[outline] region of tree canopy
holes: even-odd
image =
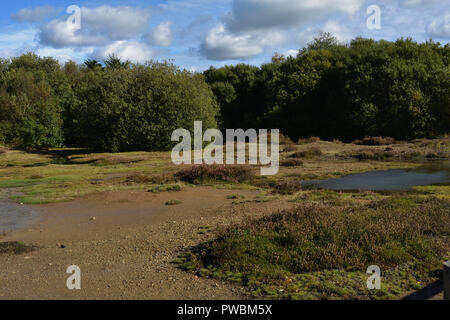
[[[195,120],[204,121],[204,128],[239,129],[259,128],[277,129],[294,140],[303,137],[317,136],[326,139],[338,139],[349,141],[367,136],[388,136],[398,139],[410,139],[448,134],[450,125],[450,46],[430,41],[418,43],[410,39],[400,39],[394,42],[357,38],[347,44],[340,44],[331,34],[322,33],[294,57],[274,56],[271,62],[258,67],[245,64],[208,69],[203,74],[187,72],[169,63],[149,62],[145,64],[136,64],[111,56],[102,63],[88,59],[82,66],[70,61],[62,66],[55,60],[30,53],[8,60],[0,59],[0,143],[31,149],[66,146],[88,147],[100,151],[167,150],[173,145],[170,139],[173,129],[184,128],[191,130]]]
[[[277,55],[272,62],[258,68],[246,65],[228,66],[219,69],[211,68],[205,72],[206,79],[218,99],[221,108],[222,128],[244,127],[278,128],[293,139],[301,137],[317,136],[326,139],[352,140],[368,136],[389,136],[399,139],[410,139],[422,137],[430,137],[449,132],[450,124],[450,69],[449,64],[450,48],[431,41],[420,44],[408,39],[400,39],[395,42],[381,41],[359,38],[355,39],[348,45],[341,44],[329,34],[321,34],[295,57],[284,58]]]

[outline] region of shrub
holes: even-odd
[[[293,152],[297,150],[296,146],[294,145],[285,145],[282,150],[282,152],[286,153],[289,152]]]
[[[179,180],[194,184],[200,184],[204,182],[211,181],[243,182],[250,179],[254,177],[254,173],[251,167],[246,165],[194,165],[188,168],[182,170],[177,173],[176,176]]]
[[[352,153],[351,156],[352,157],[359,160],[385,160],[385,159],[393,157],[393,153],[389,151],[377,150],[359,150],[355,153]]]
[[[365,137],[365,138],[361,140],[357,140],[352,143],[359,145],[374,146],[390,145],[395,143],[396,142],[394,138],[388,137]]]
[[[303,151],[296,152],[289,156],[291,158],[312,158],[314,157],[323,155],[323,152],[318,148],[313,147]]]
[[[304,162],[298,159],[292,158],[291,159],[287,159],[282,161],[281,164],[281,166],[286,167],[296,167],[303,166]]]
[[[274,191],[276,193],[284,195],[290,195],[302,190],[302,185],[300,181],[297,181],[290,180],[286,181],[283,181],[272,184],[272,188]]]
[[[307,138],[300,138],[297,143],[300,144],[306,144],[319,142],[322,140],[318,137],[311,137]]]
[[[292,140],[287,136],[283,134],[280,133],[279,136],[279,144],[282,145],[290,145],[294,144]],[[270,143],[270,139],[268,139],[268,143]],[[269,136],[270,138],[270,135]]]

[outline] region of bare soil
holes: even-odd
[[[72,202],[46,205],[32,206],[41,213],[39,221],[27,228],[7,234],[1,241],[15,241],[40,247],[35,251],[18,255],[0,255],[0,299],[229,299],[248,299],[243,288],[235,287],[213,280],[200,278],[180,270],[172,263],[182,251],[214,237],[214,229],[238,222],[247,216],[259,216],[292,206],[288,202],[274,201],[267,203],[245,203],[237,204],[227,197],[237,192],[232,190],[221,190],[210,187],[195,187],[179,192],[155,194],[143,191],[123,191],[93,194]],[[67,290],[66,281],[69,276],[66,271],[71,264],[81,267],[81,290]],[[256,191],[240,190],[239,194],[251,199],[257,195]],[[179,200],[181,204],[174,206],[165,205],[169,200]],[[212,232],[200,232],[206,228]]]

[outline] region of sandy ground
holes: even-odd
[[[176,268],[172,261],[184,250],[211,238],[214,234],[200,234],[200,227],[209,226],[218,227],[239,221],[247,216],[257,216],[285,208],[292,205],[284,202],[234,204],[226,197],[237,192],[206,187],[198,187],[175,193],[154,194],[142,191],[128,191],[94,194],[72,202],[37,206],[32,206],[41,212],[39,221],[25,229],[8,234],[2,241],[18,241],[39,246],[37,251],[21,255],[0,256],[0,299],[247,299],[244,289],[208,279],[200,278]],[[69,276],[66,271],[71,264],[81,267],[81,290],[67,290],[66,281]],[[256,196],[255,191],[237,191],[250,199]],[[166,206],[166,201],[175,199],[182,201],[182,205]]]

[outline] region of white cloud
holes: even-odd
[[[81,10],[81,30],[75,30],[67,22],[67,17],[53,20],[47,24],[43,25],[39,33],[39,37],[41,44],[57,48],[74,46],[78,47],[103,45],[110,41],[121,40],[127,40],[146,30],[151,14],[149,9],[145,9],[129,7],[121,7],[102,6],[92,9],[83,7]]]
[[[130,38],[146,30],[151,16],[151,10],[135,7],[129,7],[125,6],[119,7],[113,7],[106,5],[91,9],[83,7],[81,10],[81,16],[82,26],[86,25],[89,31],[96,34],[103,34],[114,40],[122,40]]]
[[[0,58],[7,58],[7,59],[19,56],[26,53],[35,51],[34,50],[34,48],[28,44],[26,43],[23,44],[23,45],[19,47],[14,49],[8,48],[4,48],[0,49]]]
[[[288,50],[284,53],[284,56],[288,57],[292,57],[296,58],[300,51],[301,50],[292,49]]]
[[[173,38],[173,34],[171,28],[172,24],[169,20],[168,22],[164,22],[160,24],[149,34],[145,37],[148,41],[150,44],[160,46],[166,47],[171,45]]]
[[[0,34],[0,45],[2,42],[7,43],[21,43],[25,42],[30,41],[30,42],[34,40],[36,32],[36,29],[25,29],[21,30],[18,30],[11,33]]]
[[[201,51],[208,59],[217,60],[243,59],[261,54],[266,46],[281,44],[284,40],[284,37],[282,33],[274,31],[256,32],[250,32],[238,34],[229,33],[223,24],[219,24],[209,32],[204,42],[201,47]]]
[[[69,25],[66,20],[58,19],[52,21],[46,25],[42,26],[39,32],[38,37],[41,44],[56,48],[71,47],[95,46],[105,44],[107,40],[103,37],[95,35],[83,33],[82,30],[76,30]]]
[[[435,19],[428,25],[427,32],[430,36],[438,38],[442,38],[449,39],[450,37],[450,13],[446,13],[446,14],[440,16]]]
[[[353,14],[357,12],[365,1],[363,0],[300,0],[233,0],[232,7],[232,12],[227,16],[224,19],[231,30],[236,31],[249,30],[263,28],[283,27],[298,26],[304,23],[332,13],[340,13]]]
[[[353,39],[354,35],[345,27],[336,22],[336,21],[331,20],[326,23],[322,29],[323,32],[327,32],[332,34],[332,35],[336,37],[339,42],[347,42]]]
[[[107,59],[110,55],[114,55],[124,60],[128,60],[135,63],[143,63],[153,59],[155,52],[148,46],[142,43],[129,41],[116,41],[116,42],[101,48],[95,50],[92,56],[99,60],[103,60]]]
[[[411,8],[418,7],[426,5],[435,4],[433,3],[438,3],[442,0],[402,0],[402,4],[404,7]]]
[[[41,22],[53,15],[56,14],[57,10],[55,7],[47,5],[44,5],[46,6],[42,6],[33,8],[24,8],[12,16],[15,20],[22,22],[31,22],[36,23]]]
[[[214,60],[245,59],[263,53],[266,47],[282,44],[284,38],[284,30],[288,28],[299,27],[305,23],[317,19],[322,18],[334,13],[355,14],[365,1],[361,0],[323,0],[319,1],[315,0],[233,0],[231,12],[222,18],[222,23],[212,29],[207,35],[201,47],[201,53],[209,59]],[[325,26],[323,31],[328,31],[336,35],[339,40],[344,41],[351,39],[351,33],[344,27],[333,21],[329,21]]]

